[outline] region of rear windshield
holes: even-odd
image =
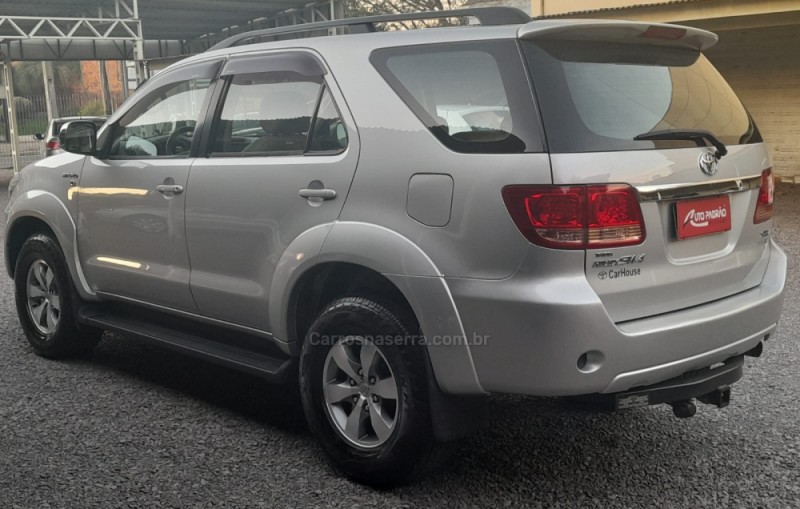
[[[731,88],[705,56],[690,50],[610,43],[555,41],[523,41],[522,46],[530,67],[540,106],[550,151],[558,153],[674,148],[695,146],[695,141],[633,140],[637,135],[666,130],[707,130],[726,144],[757,143],[763,141],[751,118]]]
[[[372,63],[399,96],[442,143],[457,152],[496,153],[539,152],[543,150],[541,131],[519,49],[513,40],[473,43],[450,43],[381,49],[374,51],[371,57]]]

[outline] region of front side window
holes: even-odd
[[[298,155],[309,153],[339,152],[346,147],[347,139],[339,113],[321,77],[312,77],[293,72],[264,72],[251,74],[238,74],[233,77],[216,124],[211,155],[261,156]]]
[[[478,43],[442,44],[382,49],[374,52],[370,60],[395,91],[443,144],[458,152],[499,153],[537,152],[542,150],[540,131],[531,93],[519,52],[513,41],[485,41]]]
[[[202,108],[211,80],[207,78],[198,78],[167,84],[151,92],[141,100],[120,120],[115,129],[109,152],[110,156],[146,157],[169,156],[188,156],[197,123],[202,113]]]

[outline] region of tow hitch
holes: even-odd
[[[722,408],[729,404],[731,395],[731,384],[740,379],[743,373],[743,356],[739,355],[707,368],[687,373],[679,377],[654,385],[636,388],[621,393],[606,395],[607,407],[616,410],[659,404],[669,404],[672,408],[674,415],[680,418],[692,417],[697,411],[695,399],[700,402]]]
[[[699,397],[698,400],[703,403],[716,406],[719,408],[724,408],[730,403],[731,391],[730,386],[723,386],[712,392]]]
[[[674,415],[679,418],[688,418],[694,416],[696,412],[696,406],[694,402],[690,398],[689,400],[685,400],[670,402]]]
[[[730,402],[731,391],[730,386],[726,385],[719,388],[707,394],[699,396],[697,400],[704,404],[713,405],[722,408],[726,407]],[[674,415],[679,418],[686,418],[694,416],[696,412],[696,406],[692,398],[683,400],[673,401],[669,403],[672,408]]]

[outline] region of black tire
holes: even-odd
[[[357,297],[346,297],[335,301],[325,308],[311,326],[302,348],[299,370],[301,395],[306,416],[310,429],[334,464],[350,478],[358,482],[383,489],[405,484],[428,469],[435,443],[431,423],[426,374],[426,352],[423,345],[418,344],[419,329],[412,317],[368,299]],[[347,441],[334,424],[326,407],[323,392],[323,374],[326,357],[337,339],[350,336],[369,337],[402,337],[409,341],[374,342],[390,368],[397,384],[396,422],[389,438],[377,447],[364,450]]]
[[[36,353],[46,358],[64,358],[84,354],[92,350],[100,339],[103,331],[92,328],[79,328],[75,318],[76,304],[78,300],[60,247],[56,241],[44,234],[36,234],[26,240],[21,249],[17,260],[14,275],[16,307],[20,323],[30,344]],[[28,307],[28,278],[31,265],[43,261],[53,275],[59,299],[59,315],[54,328],[49,332],[44,332],[35,325]]]

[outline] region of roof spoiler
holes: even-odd
[[[704,51],[714,46],[718,41],[718,36],[711,32],[691,27],[669,24],[632,21],[586,20],[566,19],[562,20],[535,20],[520,27],[518,34],[519,39],[535,39],[542,38],[575,41],[596,41],[674,47],[700,51]]]

